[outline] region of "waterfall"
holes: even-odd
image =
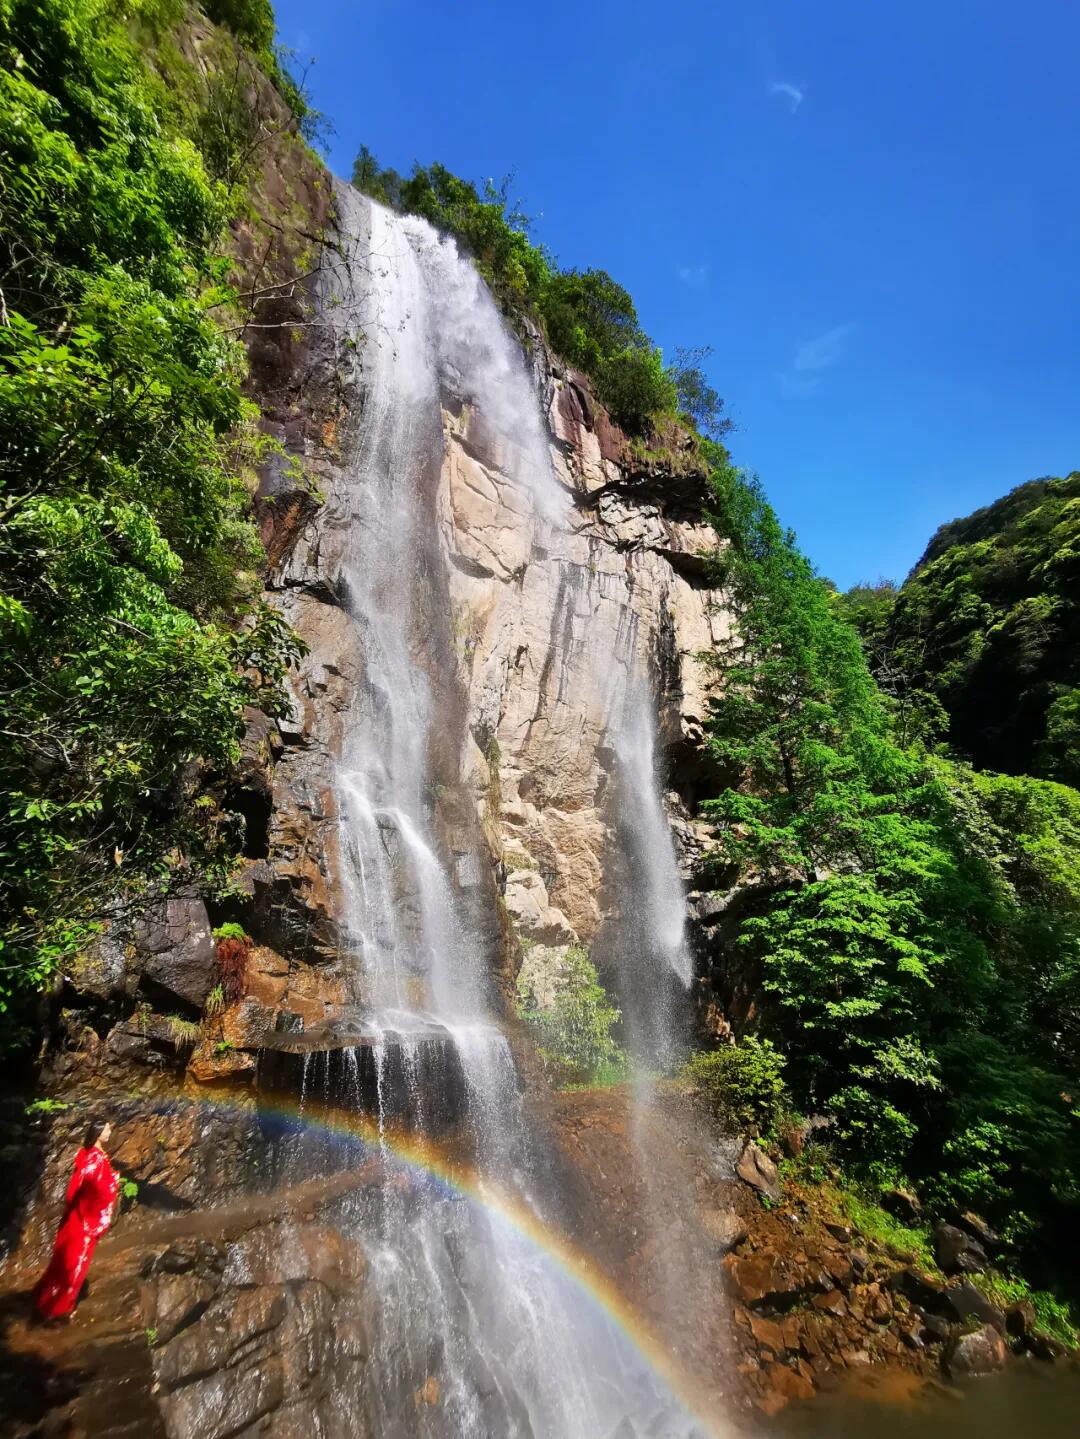
[[[618,905],[615,952],[608,962],[618,977],[618,991],[631,1046],[639,1060],[665,1070],[677,1054],[680,1026],[678,1012],[692,978],[692,966],[685,935],[686,913],[683,887],[676,862],[671,833],[661,802],[662,775],[656,750],[656,725],[653,697],[641,672],[630,674],[612,730],[615,772],[612,801],[616,842],[613,864]]]
[[[377,1109],[388,1183],[345,1202],[341,1218],[361,1236],[368,1257],[375,1332],[360,1393],[342,1398],[346,1432],[453,1439],[692,1439],[704,1432],[614,1321],[506,1215],[505,1195],[524,1212],[545,1218],[544,1163],[530,1152],[515,1063],[492,1000],[484,946],[470,928],[439,827],[439,777],[432,764],[451,704],[438,669],[439,594],[433,494],[442,459],[441,396],[473,408],[533,524],[534,546],[567,524],[568,504],[552,472],[546,429],[523,357],[471,262],[422,219],[398,216],[339,185],[336,192],[342,248],[322,298],[363,412],[354,434],[340,586],[362,657],[362,677],[346,716],[337,777],[350,994],[335,1053],[301,1054],[299,1087]],[[682,974],[681,892],[658,795],[649,694],[643,684],[626,688],[612,736],[634,830],[632,871],[640,879],[642,917],[661,962]],[[438,1138],[435,1114],[457,1086],[476,1192],[470,1198],[424,1182],[398,1163],[392,1130],[399,1123]]]

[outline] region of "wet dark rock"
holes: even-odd
[[[1001,1241],[1000,1237],[980,1215],[970,1210],[955,1210],[951,1215],[952,1222],[955,1226],[969,1235],[988,1253],[1000,1247]]]
[[[750,1140],[744,1147],[735,1167],[738,1177],[772,1202],[778,1202],[782,1196],[782,1188],[777,1167],[758,1145]]]
[[[920,1335],[924,1342],[944,1343],[949,1339],[951,1332],[951,1326],[947,1319],[935,1314],[923,1312],[920,1316]]]
[[[184,1240],[150,1263],[144,1305],[154,1343],[153,1358],[162,1415],[169,1433],[220,1439],[247,1429],[272,1413],[274,1434],[311,1433],[333,1408],[337,1394],[355,1389],[358,1367],[368,1354],[368,1325],[362,1280],[367,1267],[362,1252],[338,1231],[324,1225],[282,1226],[257,1225],[229,1241]]]
[[[155,1329],[158,1342],[167,1342],[199,1319],[214,1296],[216,1286],[213,1281],[184,1274],[164,1276],[157,1287]]]
[[[175,1275],[194,1273],[203,1275],[220,1273],[225,1263],[225,1252],[209,1240],[188,1238],[177,1241],[159,1255],[147,1266],[146,1277],[159,1273]]]
[[[971,1320],[990,1325],[1003,1335],[1006,1330],[1005,1313],[995,1305],[971,1282],[965,1281],[948,1287],[944,1292],[945,1311],[947,1316],[961,1323]]]
[[[881,1204],[885,1210],[903,1223],[909,1225],[915,1225],[921,1222],[923,1211],[922,1203],[912,1191],[897,1186],[885,1190],[881,1197]]]
[[[940,1267],[948,1274],[982,1272],[989,1263],[986,1253],[977,1240],[960,1228],[939,1221],[934,1228],[933,1238],[935,1258]]]
[[[933,1278],[911,1267],[907,1267],[893,1273],[888,1280],[889,1286],[893,1291],[901,1293],[914,1304],[929,1313],[944,1315],[946,1311],[945,1294],[945,1286]]]
[[[1024,1345],[1027,1351],[1035,1358],[1045,1362],[1053,1362],[1064,1357],[1068,1351],[1062,1343],[1043,1331],[1033,1330],[1024,1337]]]
[[[844,1244],[850,1243],[853,1237],[853,1233],[850,1227],[845,1225],[830,1222],[826,1222],[825,1227],[829,1234],[840,1242]]]
[[[140,986],[147,993],[181,1001],[192,1009],[201,1010],[217,979],[216,950],[208,913],[202,901],[193,897],[171,897],[141,918],[134,927],[134,942],[139,955],[143,956]]]
[[[375,1034],[346,1017],[332,1026],[311,1026],[300,1032],[277,1030],[263,1034],[256,1073],[260,1107],[274,1109],[282,1096],[293,1099],[309,1090],[334,1096],[334,1103],[343,1109],[376,1114],[408,1125],[419,1122],[418,1095],[423,1097],[423,1122],[428,1133],[450,1133],[463,1119],[468,1103],[460,1054],[448,1031],[438,1026]]]
[[[265,1360],[242,1369],[214,1372],[164,1398],[161,1404],[172,1433],[200,1435],[200,1439],[222,1439],[244,1429],[280,1406],[285,1394],[284,1370],[281,1358],[274,1354]]]
[[[1024,1300],[1010,1305],[1005,1314],[1006,1333],[1015,1338],[1023,1339],[1034,1330],[1036,1319],[1034,1307],[1030,1301]]]
[[[946,1366],[951,1377],[969,1377],[991,1373],[1003,1367],[1008,1356],[1008,1351],[1001,1333],[990,1323],[972,1332],[959,1335],[951,1344],[946,1356]]]

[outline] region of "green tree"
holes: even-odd
[[[550,1059],[576,1076],[597,1077],[614,1067],[621,1067],[623,1056],[612,1031],[620,1019],[620,1010],[611,1004],[587,951],[574,945],[562,957],[551,984],[554,993],[542,1007],[526,978],[519,976],[517,995],[518,1015],[533,1029],[542,1052]]]
[[[129,36],[125,9],[88,0],[0,0],[0,283],[7,311],[0,335],[0,684],[4,697],[4,743],[0,750],[0,1009],[16,1010],[115,908],[183,864],[189,876],[225,866],[236,841],[227,819],[194,804],[200,766],[226,767],[237,757],[245,704],[278,710],[282,674],[297,652],[297,640],[259,597],[260,553],[241,476],[261,451],[253,406],[242,398],[243,352],[224,336],[209,312],[230,294],[213,249],[229,208],[226,188],[210,180],[195,144],[162,126],[156,110],[157,87]]]
[[[684,1074],[693,1089],[722,1123],[737,1130],[750,1130],[764,1134],[771,1132],[779,1121],[786,1103],[786,1091],[783,1079],[784,1059],[769,1040],[750,1035],[737,1044],[724,1044],[713,1050],[694,1053],[686,1064]]]
[[[723,541],[715,566],[735,615],[734,637],[711,657],[724,678],[711,722],[710,749],[728,782],[704,807],[717,826],[712,865],[726,888],[740,886],[732,941],[756,967],[766,1003],[760,1020],[788,1060],[787,1076],[797,1102],[832,1114],[836,1138],[852,1166],[880,1176],[906,1168],[938,1202],[982,1205],[1019,1240],[1048,1239],[1076,1220],[1080,1135],[1072,1075],[1076,1073],[1077,877],[1080,872],[1080,796],[1065,787],[1034,779],[981,774],[897,740],[896,716],[876,687],[843,608],[782,530],[755,483],[744,481],[718,448],[714,452],[715,523]]]
[[[714,352],[711,346],[691,348],[676,348],[674,362],[669,368],[669,376],[675,387],[679,408],[693,423],[699,432],[716,442],[734,428],[734,422],[723,414],[724,402],[715,388],[709,383],[703,367]]]
[[[368,147],[362,146],[354,163],[353,184],[380,202],[420,216],[455,236],[471,255],[499,300],[512,315],[522,313],[541,323],[556,353],[591,377],[599,396],[618,423],[633,435],[647,434],[661,415],[674,415],[680,403],[678,371],[665,369],[661,355],[641,326],[630,294],[602,269],[561,270],[551,255],[528,238],[532,222],[509,196],[509,179],[497,187],[489,181],[482,191],[437,163],[425,168],[418,165],[405,181],[395,170],[381,168]],[[693,416],[696,409],[706,423],[722,433],[726,422],[720,418],[721,401],[692,363],[684,362],[681,372],[686,411]]]
[[[917,689],[932,692],[948,712],[950,743],[978,766],[1012,773],[1035,772],[1071,783],[1080,779],[1076,690],[1080,682],[1080,652],[1073,638],[1080,629],[1080,471],[1063,478],[1030,481],[987,508],[942,527],[897,595],[884,637],[895,664]]]

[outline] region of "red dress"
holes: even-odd
[[[79,1150],[67,1192],[65,1211],[56,1239],[52,1258],[34,1293],[34,1300],[41,1317],[48,1319],[66,1315],[74,1308],[98,1240],[110,1225],[120,1182],[104,1152],[96,1147]]]

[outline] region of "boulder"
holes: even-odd
[[[922,1203],[913,1192],[901,1187],[894,1187],[884,1190],[881,1197],[882,1208],[906,1225],[915,1225],[921,1222],[923,1211]]]
[[[141,960],[141,987],[152,995],[160,992],[197,1010],[201,1010],[210,991],[217,981],[216,949],[208,913],[202,901],[194,896],[173,896],[156,906],[135,923],[134,942]]]
[[[729,1255],[725,1261],[736,1297],[746,1304],[783,1303],[800,1292],[799,1280],[775,1252],[766,1249],[748,1256]]]
[[[829,1314],[836,1318],[842,1318],[847,1312],[847,1304],[841,1292],[835,1289],[823,1294],[815,1295],[812,1300],[813,1307],[820,1312]]]
[[[745,1224],[734,1210],[708,1210],[701,1216],[702,1227],[709,1238],[713,1240],[722,1253],[726,1254],[747,1238],[748,1230]]]
[[[987,1254],[977,1240],[960,1228],[939,1221],[935,1226],[933,1236],[935,1258],[940,1267],[948,1274],[981,1272],[988,1266]]]
[[[780,1356],[786,1351],[786,1346],[783,1329],[779,1323],[752,1313],[749,1317],[749,1328],[757,1344],[772,1351],[774,1355]]]
[[[919,1331],[920,1337],[924,1343],[938,1342],[943,1343],[949,1339],[951,1332],[951,1327],[948,1321],[941,1316],[929,1313],[922,1313]]]
[[[961,1323],[971,1320],[990,1325],[1003,1335],[1006,1331],[1005,1313],[994,1304],[969,1280],[947,1287],[943,1294],[945,1316]]]
[[[1000,1247],[1001,1241],[1000,1237],[982,1217],[970,1210],[954,1210],[951,1217],[952,1223],[970,1236],[988,1253]]]
[[[198,1046],[193,1053],[186,1072],[191,1079],[201,1084],[217,1084],[255,1081],[257,1066],[256,1055],[244,1051],[218,1046],[207,1040]]]
[[[1030,1301],[1024,1300],[1013,1304],[1006,1310],[1005,1319],[1006,1331],[1010,1337],[1022,1340],[1034,1330],[1036,1319],[1034,1307]]]
[[[777,1167],[764,1151],[752,1141],[748,1141],[744,1147],[735,1167],[738,1177],[772,1202],[778,1202],[782,1196],[782,1188]]]
[[[1003,1368],[1009,1353],[1001,1334],[993,1325],[987,1324],[972,1332],[958,1336],[952,1344],[946,1357],[946,1365],[951,1378],[971,1377],[990,1373]]]
[[[872,1321],[878,1324],[885,1325],[891,1322],[894,1312],[893,1304],[888,1292],[874,1285],[876,1291],[870,1295],[867,1306],[867,1314]]]
[[[893,1273],[888,1280],[889,1287],[895,1292],[901,1293],[916,1306],[929,1313],[945,1315],[947,1311],[945,1297],[945,1286],[935,1279],[910,1266]]]

